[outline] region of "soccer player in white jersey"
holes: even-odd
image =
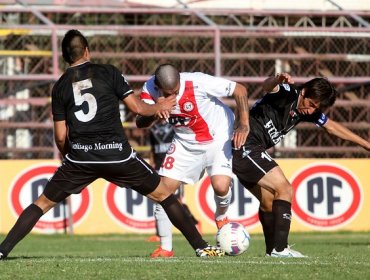
[[[215,194],[214,198],[216,203],[215,221],[218,229],[229,221],[226,213],[231,200],[231,192],[230,187],[232,175],[232,141],[235,148],[240,148],[246,140],[249,130],[249,114],[247,92],[246,88],[240,84],[226,79],[212,76],[200,72],[192,73],[180,73],[172,64],[162,64],[156,69],[155,74],[144,85],[140,97],[144,101],[152,105],[162,98],[172,95],[176,95],[177,103],[166,120],[174,126],[175,136],[159,171],[165,182],[174,193],[181,183],[194,184],[200,179],[205,169],[210,177]],[[151,257],[173,257],[171,224],[161,206],[157,205],[155,212],[161,243],[159,248],[152,253]],[[236,102],[237,118],[234,123],[234,115],[231,109],[218,98],[233,96]],[[136,123],[138,127],[149,127],[155,119],[155,116],[149,117],[137,116]]]

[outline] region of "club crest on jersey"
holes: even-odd
[[[176,149],[176,145],[173,143],[171,143],[167,151],[167,154],[173,154],[174,153]]]
[[[183,106],[183,110],[187,112],[191,112],[194,108],[194,104],[192,102],[188,101],[184,103]]]

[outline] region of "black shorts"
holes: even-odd
[[[265,174],[278,165],[269,155],[263,147],[251,143],[247,143],[239,150],[233,150],[233,171],[236,175],[241,183],[247,188],[251,188],[256,185],[259,181]]]
[[[74,194],[79,193],[87,186],[97,179],[102,178],[120,187],[126,187],[134,190],[143,195],[147,195],[156,189],[160,182],[160,177],[154,169],[137,154],[133,152],[132,157],[123,162],[117,163],[98,163],[100,164],[90,163],[86,164],[82,163],[75,163],[65,159],[62,164],[57,170],[53,176],[46,185],[44,193],[50,200],[55,201],[53,198],[58,197],[58,193],[63,192],[69,194]]]

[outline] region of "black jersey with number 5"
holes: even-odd
[[[323,126],[327,121],[326,115],[319,111],[317,111],[310,115],[301,115],[296,109],[299,93],[297,89],[292,85],[288,84],[280,84],[278,92],[268,93],[261,99],[257,101],[250,111],[250,123],[251,129],[247,141],[260,145],[266,149],[267,149],[275,145],[293,128],[300,122],[312,122],[319,126]]]
[[[68,68],[64,74],[54,86],[52,92],[52,112],[54,121],[66,121],[68,128],[68,135],[71,145],[71,149],[66,158],[75,162],[97,162],[101,163],[110,162],[119,162],[128,158],[132,152],[124,132],[121,122],[119,108],[120,101],[133,93],[132,89],[116,67],[109,65],[95,64],[86,62],[79,65]]]

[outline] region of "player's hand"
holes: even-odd
[[[277,73],[275,77],[277,84],[287,83],[288,84],[294,84],[294,80],[293,79],[290,75],[291,74],[285,73]]]
[[[240,125],[235,129],[233,137],[233,145],[235,149],[240,149],[243,144],[245,143],[250,130],[249,126],[245,125]]]
[[[156,117],[159,119],[168,119],[170,116],[171,111],[174,107],[176,104],[176,95],[171,95],[167,97],[159,97],[157,101],[157,104],[159,104],[159,108],[160,107],[156,114]]]

